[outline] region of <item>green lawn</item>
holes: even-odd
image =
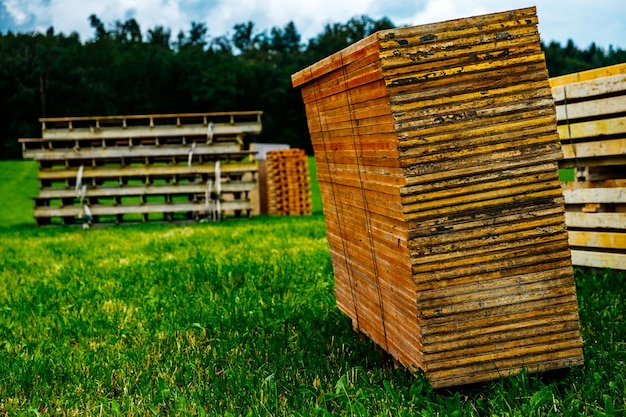
[[[315,215],[302,217],[259,217],[189,225],[148,224],[124,225],[84,230],[78,227],[35,227],[30,196],[36,194],[36,166],[29,162],[0,162],[3,208],[0,218],[0,415],[95,415],[350,416],[620,416],[626,413],[626,326],[624,322],[626,274],[613,271],[576,271],[586,363],[581,367],[536,375],[528,373],[483,384],[433,391],[424,378],[397,367],[352,330],[350,320],[335,307],[332,270],[319,198]]]
[[[32,225],[36,224],[33,218],[33,202],[32,197],[36,196],[38,192],[37,175],[38,164],[34,161],[0,161],[0,230],[9,226]]]

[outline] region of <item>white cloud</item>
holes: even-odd
[[[31,13],[29,9],[33,9],[33,5],[19,0],[7,0],[3,3],[6,11],[13,19],[17,25],[21,25],[27,22],[27,20],[31,17]]]
[[[253,22],[257,31],[268,30],[276,26],[283,28],[289,21],[293,21],[305,42],[321,33],[325,25],[331,23],[344,23],[353,16],[366,15],[374,19],[389,17],[396,25],[418,25],[536,5],[539,17],[539,29],[544,41],[556,40],[564,44],[571,37],[579,47],[587,47],[592,41],[605,48],[610,44],[626,49],[626,2],[621,0],[509,0],[505,3],[501,0],[400,0],[383,2],[371,0],[327,0],[305,1],[283,0],[104,0],[100,1],[84,0],[0,0],[0,5],[5,11],[2,22],[3,30],[44,31],[52,25],[57,32],[69,33],[78,32],[83,40],[91,39],[94,33],[88,22],[88,16],[95,13],[107,26],[134,16],[144,32],[159,25],[170,29],[174,38],[179,31],[188,32],[192,21],[207,24],[209,35],[214,37],[232,34],[232,28],[236,23]]]

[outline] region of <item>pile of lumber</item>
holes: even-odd
[[[283,150],[273,150],[266,153],[268,213],[276,215],[310,215],[312,212],[311,191],[307,155],[303,149],[285,149]]]
[[[249,194],[257,188],[257,164],[250,152],[242,149],[244,135],[261,133],[261,112],[216,113],[46,118],[42,119],[42,138],[21,140],[24,158],[37,160],[39,164],[38,179],[40,183],[39,195],[35,198],[34,217],[39,225],[55,223],[70,224],[116,223],[125,221],[218,219],[229,213],[239,216],[244,212],[250,215],[253,209]]]
[[[338,306],[352,319],[353,325],[410,369],[422,369],[434,387],[464,384],[515,374],[523,368],[534,371],[567,367],[583,363],[573,271],[565,226],[563,198],[559,182],[557,160],[562,156],[548,76],[539,38],[535,7],[426,25],[380,31],[292,75],[292,84],[301,89],[318,171],[334,271]]]
[[[574,181],[562,182],[566,206],[566,220],[574,265],[603,268],[626,269],[626,63],[549,79],[557,109],[558,129],[565,157],[560,163],[561,168],[575,168]]]

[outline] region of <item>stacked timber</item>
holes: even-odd
[[[240,215],[245,211],[249,216],[252,210],[249,194],[257,188],[257,165],[250,152],[242,149],[243,135],[261,133],[261,112],[216,113],[46,118],[42,119],[42,139],[21,139],[24,158],[39,160],[39,194],[35,199],[34,216],[38,224],[43,225],[59,220],[65,225],[79,222],[100,223],[129,221],[218,219],[229,213]]]
[[[560,163],[561,168],[575,168],[574,181],[562,182],[566,206],[566,219],[574,265],[603,268],[626,269],[626,63],[549,79],[557,111],[558,129],[565,158]]]
[[[268,207],[268,213],[278,215],[308,215],[312,214],[311,190],[307,155],[303,149],[286,149],[266,152]]]
[[[556,126],[555,111],[538,33],[535,7],[408,28],[380,31],[292,75],[292,84],[301,89],[316,160],[334,272],[337,304],[352,320],[354,328],[364,333],[410,369],[422,369],[435,388],[470,383],[514,374],[525,368],[534,371],[566,367],[583,363],[573,271],[565,226],[564,207],[556,160],[562,156]]]

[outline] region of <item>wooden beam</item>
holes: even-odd
[[[608,232],[586,231],[568,231],[569,239],[570,246],[593,248],[603,248],[615,250],[626,250],[626,230],[623,232]]]
[[[551,87],[555,87],[570,84],[582,82],[590,80],[618,75],[626,73],[626,63],[618,64],[579,72],[551,78],[549,80]]]
[[[568,139],[577,139],[595,137],[603,135],[610,135],[623,134],[626,130],[626,117],[618,117],[614,118],[590,121],[584,122],[567,124],[558,126],[557,129],[562,142],[566,144]]]
[[[52,149],[46,146],[36,149],[25,149],[22,156],[26,159],[30,159],[48,161],[54,161],[77,160],[135,158],[188,156],[192,148],[192,144],[186,145],[160,145],[124,146],[72,148]],[[235,142],[229,143],[218,143],[220,142],[209,145],[202,143],[197,144],[193,149],[193,155],[210,155],[218,159],[227,159],[242,158],[256,153],[249,151],[240,151],[240,145]],[[42,143],[47,143],[47,140],[43,140]]]
[[[626,269],[626,254],[598,252],[579,250],[572,250],[572,262],[574,265],[598,268],[605,268],[618,269],[622,270]]]
[[[579,188],[577,189],[564,189],[563,192],[566,204],[581,204],[594,203],[617,204],[626,204],[626,188]]]
[[[553,87],[552,92],[555,102],[560,103],[583,100],[593,100],[595,97],[622,92],[626,92],[626,74],[619,74],[580,82]]]
[[[596,229],[601,228],[622,229],[626,229],[626,213],[593,213],[571,212],[566,212],[565,214],[566,224],[568,228],[579,228]]]
[[[603,116],[626,112],[626,99],[623,97],[614,97],[564,104],[557,105],[556,108],[557,121],[562,122],[575,121],[575,119]],[[626,79],[623,87],[626,89]]]
[[[196,203],[190,202],[173,202],[171,203],[150,203],[135,205],[91,205],[90,210],[93,216],[127,214],[157,213],[190,212],[199,212],[204,213],[207,205],[203,202]],[[35,208],[35,218],[66,217],[77,216],[84,216],[84,210],[82,206],[66,206],[62,207],[52,206]],[[249,200],[224,200],[220,202],[221,211],[240,210],[248,210],[252,208]]]
[[[83,128],[61,129],[51,129],[47,128],[41,132],[44,139],[57,140],[92,140],[126,138],[135,138],[176,137],[180,136],[195,137],[207,137],[207,126],[200,124],[190,125],[181,126],[173,125],[167,125],[150,127],[150,126],[105,127],[98,129],[92,129],[88,127]],[[234,136],[248,134],[254,135],[260,133],[262,129],[261,122],[253,122],[221,123],[214,123],[213,135],[216,137],[223,136]]]
[[[189,166],[187,165],[160,165],[140,166],[118,167],[100,167],[96,168],[88,167],[84,168],[83,173],[83,179],[91,178],[100,179],[126,177],[143,177],[147,176],[151,177],[181,175],[206,174],[215,174],[215,163],[206,163]],[[255,172],[258,170],[257,161],[250,161],[246,162],[231,162],[221,163],[221,174],[237,174],[251,172]],[[75,179],[78,171],[77,167],[72,169],[64,169],[40,170],[38,177],[39,180],[56,180]]]
[[[195,183],[191,184],[174,184],[128,185],[113,187],[102,186],[96,187],[91,186],[86,189],[85,197],[113,197],[117,196],[124,197],[129,196],[154,195],[200,194],[205,192],[207,187],[205,183]],[[72,188],[45,188],[40,190],[37,199],[49,199],[72,198],[76,197],[76,191]],[[257,183],[252,181],[230,181],[221,183],[221,193],[232,193],[247,192],[257,188]]]
[[[572,144],[572,143],[563,142],[562,147],[564,159],[591,158],[601,158],[611,156],[626,156],[626,138],[618,138],[620,139],[615,139],[595,141],[576,143]],[[622,122],[626,131],[626,117]],[[563,126],[559,126],[559,132],[567,128]],[[589,122],[594,124],[597,122]]]

